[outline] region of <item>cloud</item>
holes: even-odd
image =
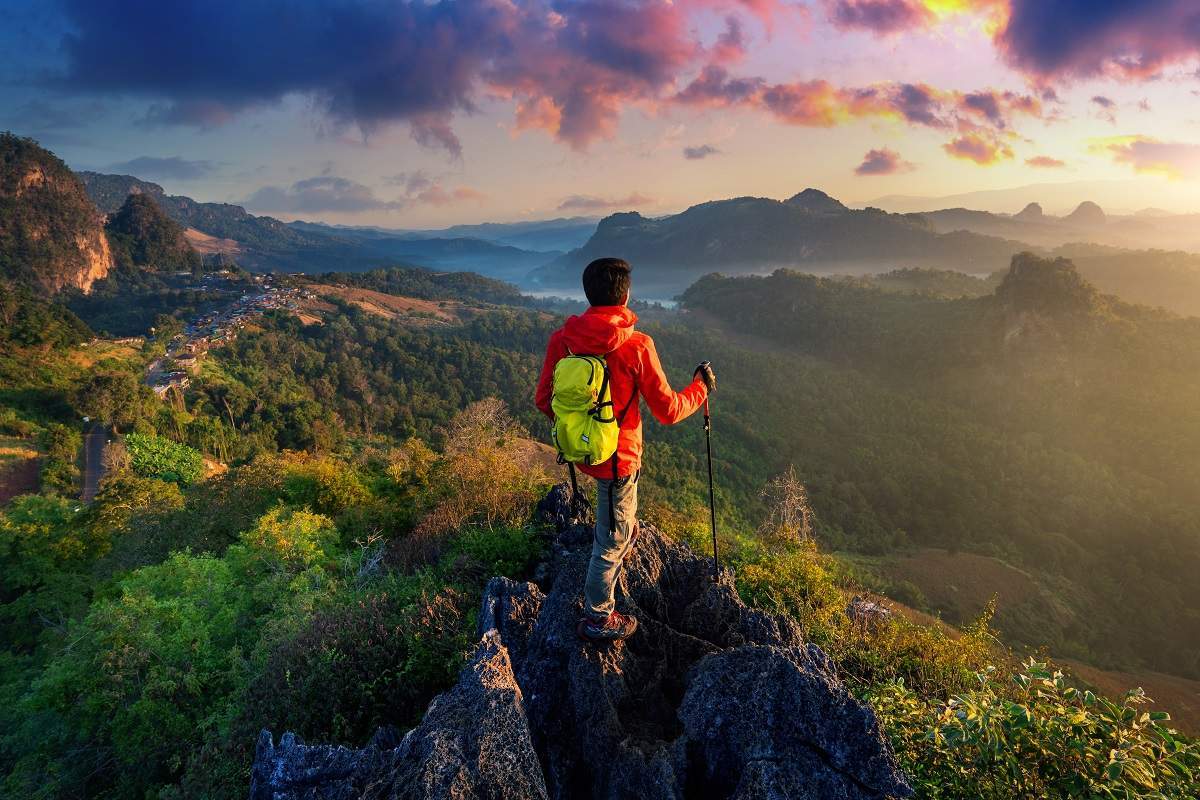
[[[404,187],[405,193],[414,194],[434,185],[434,180],[425,169],[417,169],[419,170],[401,172],[391,176],[384,176],[383,181],[385,185]]]
[[[617,199],[586,195],[573,195],[566,198],[559,204],[558,209],[565,211],[600,211],[618,208],[630,208],[647,205],[654,202],[652,197],[635,192],[626,197]]]
[[[1049,156],[1041,155],[1025,159],[1026,165],[1037,168],[1062,168],[1066,166],[1064,161]]]
[[[1107,96],[1097,95],[1092,97],[1090,101],[1098,110],[1097,112],[1100,117],[1110,122],[1115,124],[1116,120],[1115,113],[1117,106],[1116,102]]]
[[[748,41],[742,24],[738,17],[730,15],[725,18],[725,29],[718,37],[712,49],[711,58],[712,63],[727,63],[739,61],[745,56],[748,48]]]
[[[481,202],[486,199],[486,195],[478,190],[468,187],[458,187],[453,190],[447,190],[439,184],[434,184],[415,195],[415,199],[420,202],[441,207],[464,201],[470,201]]]
[[[194,180],[206,177],[216,172],[219,165],[207,160],[188,160],[179,156],[163,157],[141,156],[127,161],[110,164],[105,170],[115,173],[133,175],[140,178],[152,180],[176,180],[183,181]]]
[[[295,182],[290,187],[264,186],[255,191],[243,204],[249,209],[263,211],[298,213],[314,213],[331,212],[352,213],[383,210],[396,210],[404,206],[404,202],[397,200],[390,201],[379,198],[370,187],[343,177],[323,175]]]
[[[1093,0],[1008,0],[1007,22],[997,30],[996,43],[1009,63],[1028,74],[1046,80],[1054,78],[1078,79],[1105,76],[1127,79],[1145,79],[1158,74],[1167,66],[1193,61],[1200,53],[1200,6],[1192,0],[1107,0],[1100,2]]]
[[[366,0],[282,5],[276,0],[243,0],[233,3],[181,0],[165,3],[119,0],[62,0],[69,31],[62,38],[62,68],[48,82],[77,94],[132,97],[148,102],[145,123],[213,127],[249,110],[273,106],[290,96],[303,97],[332,127],[355,126],[367,137],[390,124],[406,124],[416,141],[458,155],[462,148],[453,126],[456,116],[475,113],[484,97],[512,100],[519,130],[540,129],[577,150],[614,135],[620,110],[633,103],[654,104],[673,89],[679,77],[713,60],[733,61],[744,54],[749,43],[743,19],[756,18],[767,30],[774,18],[793,9],[781,0],[691,0],[687,2],[583,0],[433,0],[385,2]],[[699,14],[723,14],[726,26],[711,49],[702,45]]]
[[[935,15],[920,0],[826,0],[827,13],[830,20],[835,26],[845,29],[861,29],[884,35],[892,34],[915,28],[929,26],[935,19]]]
[[[676,103],[691,106],[756,108],[765,111],[786,124],[815,127],[830,127],[858,119],[883,118],[943,131],[954,131],[958,136],[943,148],[950,155],[971,160],[982,165],[1013,156],[1012,152],[1001,140],[1013,136],[1011,129],[1020,117],[1044,118],[1043,100],[1030,94],[988,89],[966,92],[942,90],[923,83],[884,83],[863,87],[839,87],[823,79],[771,85],[760,78],[735,78],[722,66],[709,66],[675,96]]]
[[[707,65],[700,74],[675,96],[675,101],[685,105],[710,106],[729,106],[751,101],[759,95],[765,85],[763,78],[733,78],[724,67],[717,65]]]
[[[862,176],[878,176],[895,174],[913,170],[916,166],[903,160],[898,152],[887,148],[869,150],[865,155],[863,161],[855,170],[855,174]]]
[[[987,166],[1013,157],[1013,152],[1008,146],[994,139],[975,133],[967,133],[943,145],[943,150],[953,157],[972,161],[977,164]]]
[[[692,160],[701,160],[709,156],[719,154],[721,151],[715,146],[708,144],[694,146],[685,146],[683,149],[683,155],[685,159]]]
[[[1148,136],[1135,135],[1093,140],[1089,149],[1095,152],[1107,155],[1116,163],[1131,166],[1136,172],[1161,174],[1175,179],[1200,177],[1200,145],[1180,142],[1164,142]]]
[[[101,103],[96,101],[70,104],[50,103],[42,99],[32,99],[13,109],[11,115],[5,115],[6,119],[20,123],[20,127],[25,130],[36,131],[79,129],[94,121],[106,113],[106,107]]]

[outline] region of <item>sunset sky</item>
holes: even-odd
[[[1081,0],[738,0],[369,2],[24,0],[3,0],[5,24],[0,31],[0,126],[39,140],[76,168],[135,174],[200,200],[234,202],[273,216],[404,227],[606,214],[620,209],[665,214],[705,200],[742,195],[786,197],[810,185],[853,203],[888,195],[943,195],[1040,183],[1080,184],[1046,194],[1048,213],[1087,198],[1119,212],[1149,207],[1200,212],[1200,4],[1192,0],[1091,1]]]

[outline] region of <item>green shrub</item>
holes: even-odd
[[[1195,798],[1200,792],[1200,747],[1165,726],[1170,717],[1164,712],[1145,712],[1138,707],[1148,700],[1140,690],[1131,691],[1118,703],[1069,686],[1064,675],[1030,659],[1007,686],[1000,678],[1001,672],[991,668],[978,674],[976,688],[952,696],[947,703],[923,698],[900,682],[881,685],[867,694],[891,737],[902,766],[922,797],[934,799],[967,797],[1002,800],[1017,798]]]
[[[40,445],[45,455],[40,475],[42,488],[56,493],[69,495],[77,492],[79,475],[77,462],[82,444],[82,436],[78,430],[61,424],[51,424],[44,429],[40,436]]]
[[[528,571],[542,551],[542,540],[532,528],[501,527],[497,528],[468,528],[456,537],[450,547],[450,553],[463,555],[472,560],[487,577],[496,576],[520,577]]]
[[[189,447],[159,436],[139,433],[132,433],[124,438],[133,470],[143,476],[188,485],[197,482],[204,474],[203,458],[199,452]]]
[[[292,730],[305,737],[356,745],[364,743],[379,725],[390,724],[405,728],[417,723],[432,695],[452,684],[469,644],[469,631],[465,621],[473,601],[449,587],[438,588],[429,580],[387,579],[383,585],[360,595],[342,596],[333,607],[317,612],[297,633],[282,640],[270,651],[264,666],[251,686],[243,716],[248,737],[264,727],[277,731]]]

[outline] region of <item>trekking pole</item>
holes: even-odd
[[[708,476],[710,500],[710,513],[713,547],[714,564],[713,569],[714,582],[719,580],[719,565],[717,535],[717,527],[715,509],[715,497],[711,441],[711,421],[708,398],[706,397],[704,403],[704,428],[706,436],[706,446],[708,466]]]

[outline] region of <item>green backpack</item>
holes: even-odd
[[[570,354],[558,361],[554,370],[552,404],[554,415],[553,439],[561,460],[571,464],[597,465],[612,459],[617,450],[619,434],[619,424],[614,412],[610,388],[610,373],[604,356]]]

